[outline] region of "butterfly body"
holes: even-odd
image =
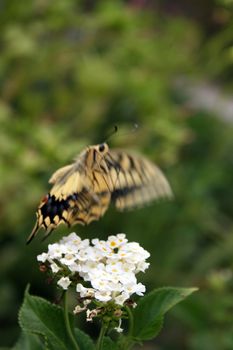
[[[108,208],[111,202],[115,205],[118,210],[124,210],[145,205],[155,199],[172,196],[172,192],[169,184],[165,177],[159,168],[144,157],[128,153],[121,150],[109,150],[108,144],[104,143],[99,145],[89,146],[75,159],[74,163],[63,167],[57,170],[51,177],[49,181],[52,185],[50,192],[41,200],[37,210],[37,220],[34,229],[28,238],[27,243],[31,241],[41,227],[46,230],[46,236],[60,224],[66,224],[69,226],[76,224],[87,224],[102,217]]]

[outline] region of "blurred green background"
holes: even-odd
[[[183,0],[171,1],[90,1],[2,0],[0,4],[0,78],[1,84],[0,107],[0,236],[1,243],[0,328],[0,345],[4,348],[12,347],[19,334],[17,316],[26,284],[30,281],[32,293],[54,300],[57,288],[46,283],[45,276],[38,271],[36,255],[45,250],[48,243],[73,230],[59,227],[49,240],[42,243],[39,236],[26,248],[25,241],[34,224],[36,208],[40,199],[49,189],[47,182],[52,172],[69,162],[87,145],[101,142],[116,123],[120,131],[110,140],[110,146],[137,150],[158,164],[168,177],[175,194],[175,201],[157,203],[141,210],[121,214],[111,208],[101,220],[85,228],[77,226],[73,229],[83,237],[102,237],[124,231],[130,240],[135,240],[151,252],[151,268],[142,278],[148,290],[160,286],[198,286],[200,291],[172,311],[166,318],[164,329],[156,341],[145,345],[144,349],[171,350],[233,350],[233,156],[233,102],[231,97],[233,89],[233,41],[232,0],[187,1]],[[135,122],[140,126],[136,132],[130,132]]]

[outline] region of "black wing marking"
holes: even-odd
[[[142,206],[154,200],[167,197],[168,198],[172,197],[172,192],[169,184],[162,172],[158,167],[146,159],[140,156],[128,154],[122,151],[115,151],[115,150],[106,155],[105,160],[109,170],[108,176],[113,188],[111,192],[111,200],[119,210],[130,209],[135,207]]]

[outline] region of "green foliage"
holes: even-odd
[[[30,349],[37,350],[42,350],[43,348],[43,344],[40,340],[38,336],[34,334],[24,333],[22,332],[19,339],[16,344],[12,349],[13,350],[23,350],[21,349],[28,350],[32,350]]]
[[[179,91],[173,91],[173,81],[181,75],[213,81],[232,92],[232,26],[230,1],[220,0],[214,3],[204,19],[203,15],[205,2],[196,5],[196,11],[207,25],[203,25],[184,16],[177,15],[176,4],[171,12],[161,12],[159,8],[138,10],[131,4],[124,4],[120,1],[100,1],[88,10],[82,2],[61,0],[47,2],[39,0],[11,1],[4,0],[1,5],[4,10],[0,12],[0,39],[1,45],[0,68],[1,91],[0,108],[0,197],[1,277],[0,296],[1,300],[0,317],[2,321],[0,335],[2,346],[12,346],[18,336],[17,313],[26,284],[30,282],[35,293],[54,300],[57,292],[45,284],[44,278],[37,270],[36,255],[43,251],[48,242],[56,239],[68,229],[59,228],[47,242],[41,243],[39,239],[30,246],[25,248],[25,241],[33,225],[36,207],[40,199],[48,190],[47,180],[55,169],[70,162],[86,145],[103,141],[108,131],[117,123],[121,132],[111,140],[111,146],[137,149],[154,161],[164,170],[172,185],[176,199],[170,203],[160,203],[136,212],[120,214],[111,209],[101,221],[85,228],[75,227],[75,231],[83,236],[95,237],[101,233],[105,238],[109,233],[126,232],[129,239],[137,241],[151,253],[151,268],[144,280],[150,290],[159,285],[198,285],[201,290],[194,299],[176,307],[168,318],[163,331],[157,340],[163,350],[186,349],[232,349],[232,270],[233,266],[232,253],[233,245],[232,164],[233,132],[232,127],[201,111],[193,112],[182,99]],[[129,133],[134,122],[140,124],[137,133]],[[170,329],[176,330],[171,335]]]
[[[69,339],[67,335],[65,327],[64,320],[63,310],[59,307],[39,297],[32,296],[26,291],[24,302],[20,310],[19,317],[19,323],[22,330],[25,334],[26,332],[34,334],[39,335],[43,338],[43,346],[47,349],[67,349],[67,346],[72,348],[69,343]]]
[[[65,322],[64,310],[60,307],[47,301],[43,298],[30,295],[26,289],[23,304],[19,313],[19,322],[22,332],[21,336],[12,350],[27,349],[33,349],[37,350],[48,349],[74,349],[67,332],[67,326]],[[197,288],[175,288],[169,287],[154,290],[140,300],[132,315],[131,325],[132,331],[126,336],[120,336],[118,340],[114,341],[109,337],[104,337],[102,349],[130,349],[135,342],[139,342],[155,338],[158,334],[162,327],[163,319],[164,315],[168,310],[194,292]],[[96,348],[90,337],[82,331],[73,327],[73,331],[80,350],[91,350]],[[73,316],[70,315],[70,319],[73,325]]]
[[[140,300],[138,304],[133,313],[134,319],[133,337],[138,341],[142,341],[151,339],[157,336],[161,329],[163,325],[163,318],[165,313],[175,305],[184,299],[192,293],[198,289],[194,288],[181,288],[168,287],[164,288],[156,289],[145,296]]]
[[[115,342],[109,337],[104,337],[103,346],[103,350],[109,350],[107,349],[115,350],[119,349],[119,348],[116,342]]]
[[[74,333],[76,337],[77,342],[80,348],[80,350],[94,350],[95,348],[94,344],[92,340],[89,335],[88,335],[84,332],[77,328],[75,328],[74,331]]]
[[[205,46],[201,54],[201,58],[204,63],[204,68],[209,78],[218,79],[219,81],[226,90],[233,91],[232,77],[233,59],[232,42],[233,20],[233,4],[232,0],[216,0],[216,8],[213,9],[213,17],[215,17],[216,25],[220,26],[221,30],[214,35],[210,37]]]
[[[64,310],[60,307],[40,297],[31,296],[26,290],[25,294],[24,301],[19,313],[19,323],[23,332],[20,339],[14,348],[16,350],[20,348],[33,349],[37,347],[39,349],[55,349],[53,350],[62,349],[74,349],[67,333],[64,316]],[[90,337],[76,328],[75,333],[80,350],[89,350],[94,349],[94,345]],[[37,335],[37,338],[31,335]],[[72,320],[73,322],[73,315]]]

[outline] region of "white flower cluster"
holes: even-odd
[[[151,255],[136,242],[129,242],[126,238],[125,234],[118,234],[115,236],[109,236],[107,241],[96,239],[92,239],[91,244],[89,239],[82,240],[76,233],[72,233],[62,239],[57,243],[49,244],[47,253],[43,253],[37,256],[37,261],[48,264],[52,272],[60,277],[57,284],[64,289],[68,289],[73,280],[72,276],[78,275],[80,283],[76,283],[76,291],[80,294],[80,298],[95,299],[102,302],[114,301],[117,305],[122,305],[133,293],[142,296],[145,291],[145,286],[141,283],[137,283],[136,274],[141,271],[144,272],[150,264],[145,261]]]

